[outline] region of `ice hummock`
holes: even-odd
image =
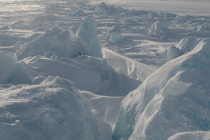
[[[38,74],[34,71],[29,68],[28,67],[24,62],[18,62],[15,54],[11,52],[0,51],[0,84],[11,84],[15,85],[20,84],[31,84],[33,80]]]
[[[169,48],[167,55],[168,55],[168,58],[172,58],[173,59],[178,57],[182,54],[180,50],[176,47],[174,46],[176,45],[171,45]]]
[[[77,31],[74,37],[74,33],[69,31],[64,30],[57,27],[52,28],[44,32],[44,33],[34,40],[24,44],[20,46],[20,49],[16,52],[18,60],[21,60],[25,58],[30,56],[43,55],[50,52],[56,52],[61,54],[66,57],[72,58],[76,57],[80,55],[91,55],[97,57],[102,58],[102,55],[100,43],[97,34],[97,28],[94,17],[93,16],[89,16],[84,19],[84,20],[82,24]],[[70,39],[72,38],[72,35],[74,39]]]
[[[10,82],[15,76],[17,71],[18,71],[18,65],[16,57],[14,53],[10,52],[0,51],[0,84],[6,84]]]
[[[102,2],[96,6],[95,11],[94,10],[95,15],[101,15],[109,13],[108,12],[108,7],[105,2]]]
[[[157,53],[155,54],[164,58],[166,58],[173,59],[178,57],[182,55],[183,54],[180,50],[179,48],[175,47],[176,46],[172,44],[169,48],[163,49],[161,50]]]
[[[114,45],[119,44],[123,41],[124,37],[118,32],[113,32],[110,36],[110,40],[109,38],[110,43]]]
[[[162,22],[158,21],[156,21],[151,27],[149,31],[149,35],[153,37],[155,37],[165,39],[166,37],[164,30],[166,28],[164,24]]]
[[[194,49],[195,47],[201,40],[200,38],[193,36],[189,37],[187,37],[182,39],[177,45],[176,47],[179,48],[182,53],[183,54],[184,54]]]
[[[103,57],[101,49],[100,42],[98,38],[98,34],[97,27],[95,20],[96,19],[92,16],[86,16],[83,22],[77,31],[74,38],[76,39],[74,40],[81,42],[81,43],[93,56],[101,58]]]
[[[157,140],[167,139],[171,136],[179,132],[202,131],[208,131],[210,128],[210,121],[209,117],[210,113],[209,104],[209,94],[210,90],[209,86],[210,56],[210,39],[204,39],[190,52],[169,62],[161,67],[144,81],[138,88],[127,95],[122,102],[120,111],[113,135],[113,140],[121,139],[140,140],[138,139],[152,140],[156,139]]]
[[[60,139],[65,140],[69,139],[76,140],[99,140],[98,130],[96,121],[91,111],[90,102],[78,91],[76,87],[71,81],[57,77],[48,77],[43,81],[39,84],[35,85],[19,85],[15,86],[11,85],[0,85],[0,108],[1,112],[0,121],[0,139],[3,140],[13,140],[11,139],[20,140],[26,139],[35,140],[44,140],[48,139],[52,140],[56,140]]]
[[[78,42],[72,41],[71,38],[69,31],[66,31],[56,27],[55,27],[46,31],[36,39],[20,46],[20,49],[16,52],[18,60],[20,60],[30,56],[43,55],[44,53],[51,52],[57,52],[63,55],[63,56],[72,58],[78,56],[82,54],[85,54],[90,55],[89,51],[83,46]]]
[[[151,27],[149,31],[149,35],[152,37],[164,39],[167,39],[175,37],[177,38],[178,35],[174,33],[168,28],[167,23],[166,25],[163,21],[157,20]]]

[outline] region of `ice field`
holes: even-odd
[[[0,140],[210,140],[210,134],[210,32],[210,0],[103,0],[36,0],[0,0]]]

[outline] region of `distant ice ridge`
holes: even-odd
[[[31,140],[44,140],[48,139],[53,140],[70,140],[99,140],[98,127],[95,119],[91,111],[90,102],[78,91],[76,87],[71,81],[67,80],[57,77],[48,77],[43,81],[39,84],[35,85],[19,85],[15,86],[9,85],[0,85],[0,108],[1,112],[0,121],[0,139],[3,140],[13,140],[11,139],[20,140],[26,139]]]
[[[94,10],[95,15],[101,15],[112,14],[121,13],[126,11],[128,11],[120,7],[111,6],[107,6],[105,2],[102,2],[96,6],[95,11]]]
[[[210,89],[209,85],[210,73],[210,39],[204,39],[190,52],[169,62],[161,67],[146,79],[138,88],[127,95],[122,102],[120,111],[113,135],[114,140],[124,139],[135,140],[143,139],[144,140],[160,140],[167,139],[176,133],[196,131],[206,131],[210,130],[210,115],[209,102],[210,98],[209,95]]]
[[[175,47],[175,45],[171,45],[169,48],[162,50],[158,53],[157,54],[157,55],[161,55],[163,57],[169,58],[173,59],[178,57],[189,52],[195,48],[195,46],[203,39],[193,36],[189,37],[187,37],[182,39]]]
[[[18,60],[20,60],[29,56],[43,55],[50,52],[56,52],[56,53],[66,57],[72,58],[76,57],[80,55],[91,55],[97,57],[102,58],[102,55],[100,43],[97,34],[97,28],[94,17],[90,16],[86,17],[74,36],[75,40],[70,39],[74,35],[70,35],[70,32],[61,29],[56,27],[48,30],[43,34],[41,35],[36,39],[20,46],[20,49],[16,52]]]
[[[169,138],[168,140],[209,140],[210,138],[210,131],[195,131],[191,132],[185,132],[176,134]]]

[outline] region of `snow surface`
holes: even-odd
[[[123,99],[123,97],[121,96],[112,97],[108,96],[103,96],[94,94],[87,91],[81,91],[81,92],[85,97],[91,101],[92,109],[93,114],[97,121],[99,132],[99,136],[100,140],[112,140],[112,132],[114,127],[117,120],[118,114],[120,107],[121,102]]]
[[[210,111],[208,106],[209,96],[208,97],[209,89],[209,67],[210,39],[204,39],[190,52],[169,62],[164,65],[145,80],[138,88],[127,95],[122,102],[118,120],[113,135],[113,139],[128,139],[132,140],[143,139],[147,140],[162,139],[167,139],[171,136],[179,132],[198,131],[209,131],[209,119]]]

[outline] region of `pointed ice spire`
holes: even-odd
[[[86,47],[93,56],[101,58],[103,57],[100,44],[97,33],[97,26],[95,20],[96,19],[92,16],[87,16],[84,20],[83,22],[77,31],[75,35],[75,39],[80,42],[81,42],[84,47]]]

